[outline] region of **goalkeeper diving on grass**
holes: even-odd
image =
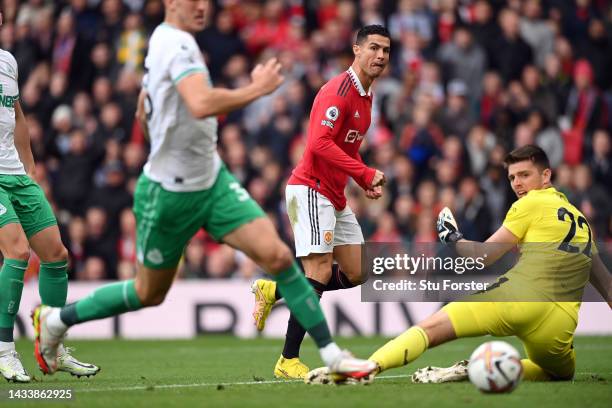
[[[589,280],[612,308],[612,280],[609,272],[598,254],[589,225],[583,214],[569,202],[565,195],[554,188],[551,182],[552,172],[545,151],[534,145],[526,145],[509,153],[505,159],[510,184],[518,199],[510,208],[502,225],[484,244],[465,240],[450,210],[446,207],[440,212],[437,222],[437,231],[441,241],[451,246],[462,256],[476,257],[487,252],[487,264],[491,264],[518,245],[520,249],[520,256],[515,266],[499,278],[493,289],[474,295],[462,302],[452,302],[378,349],[369,359],[376,363],[379,372],[409,364],[418,358],[428,349],[458,338],[482,336],[516,336],[521,340],[527,357],[521,361],[525,380],[570,380],[574,377],[576,360],[573,338],[577,323],[581,296],[585,286]],[[467,379],[467,363],[461,362],[449,368],[418,370],[413,376],[413,382],[440,382]],[[525,292],[535,293],[535,301],[494,301]],[[325,382],[326,369],[315,369],[307,375],[306,382]],[[568,294],[561,302],[558,297],[559,286]],[[558,282],[563,278],[562,285],[543,285],[542,282]]]

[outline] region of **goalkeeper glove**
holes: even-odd
[[[437,232],[440,240],[444,243],[454,243],[458,241],[463,238],[463,234],[458,231],[458,227],[453,215],[451,211],[448,207],[444,207],[439,213],[436,225]]]

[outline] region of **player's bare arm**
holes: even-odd
[[[590,277],[590,283],[594,286],[611,308],[612,308],[612,276],[598,254],[593,254],[592,263],[592,267]]]
[[[282,84],[284,77],[281,73],[281,65],[275,57],[263,64],[259,64],[252,70],[251,75],[252,82],[248,85],[235,89],[214,88],[208,85],[206,75],[202,73],[195,73],[184,78],[177,85],[177,89],[190,112],[196,118],[204,118],[224,114],[242,107],[262,96],[272,93]]]
[[[146,139],[150,140],[149,134],[146,117],[145,103],[146,95],[146,91],[143,87],[139,94],[137,105],[137,109],[135,115],[135,117],[138,121],[144,134]]]
[[[23,164],[27,174],[31,177],[33,177],[35,169],[35,164],[30,143],[30,138],[25,117],[19,102],[15,102],[15,119],[14,142],[19,155],[19,157]]]

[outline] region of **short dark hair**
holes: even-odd
[[[356,39],[356,44],[362,44],[366,40],[369,35],[380,35],[384,37],[391,38],[388,30],[384,26],[375,24],[373,25],[368,25],[363,27],[358,31]]]
[[[530,144],[515,149],[506,155],[504,159],[504,164],[508,167],[509,165],[524,161],[531,161],[542,170],[546,169],[550,169],[550,162],[544,150],[538,146]]]

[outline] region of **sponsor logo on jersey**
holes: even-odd
[[[323,233],[323,237],[325,244],[330,245],[332,244],[333,240],[333,231],[329,230],[325,230]]]
[[[362,140],[364,136],[360,134],[357,130],[349,130],[345,138],[345,142],[348,143],[355,143],[356,141],[360,141]]]
[[[334,122],[338,119],[339,115],[339,109],[335,106],[330,106],[326,111],[325,116],[330,120]]]
[[[4,95],[4,88],[3,84],[0,84],[0,105],[1,107],[10,108],[14,108],[15,104],[15,102],[19,99],[19,95],[12,96],[10,95]]]
[[[334,124],[331,122],[327,120],[322,120],[321,123],[321,125],[326,126],[332,129],[334,128]]]

